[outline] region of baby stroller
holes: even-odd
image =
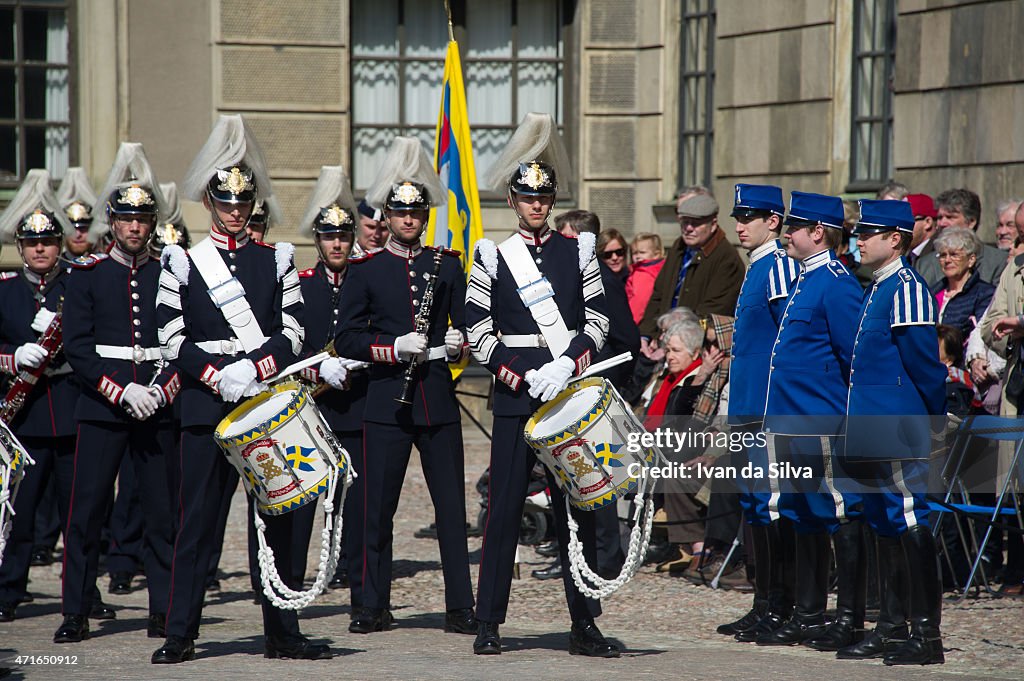
[[[542,464],[537,462],[532,470],[520,528],[519,544],[536,545],[548,540],[554,524],[550,495],[547,488],[547,480],[545,470]],[[482,536],[487,519],[489,482],[489,468],[482,473],[475,486],[480,496],[480,509],[477,521],[478,528]]]

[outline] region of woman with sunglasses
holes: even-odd
[[[617,229],[611,228],[600,232],[597,239],[597,253],[609,270],[625,283],[630,270],[629,247],[625,238]]]

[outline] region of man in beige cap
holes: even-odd
[[[699,315],[713,313],[733,316],[745,270],[745,266],[736,250],[719,227],[717,217],[719,206],[710,190],[700,185],[681,189],[677,199],[677,213],[681,234],[666,254],[665,263],[654,285],[654,289],[639,328],[645,345],[657,334],[657,318],[672,308],[687,307]]]

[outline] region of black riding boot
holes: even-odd
[[[829,535],[825,533],[796,534],[796,551],[795,611],[792,617],[779,629],[759,636],[756,641],[758,645],[794,645],[822,636],[826,629],[825,618],[825,609],[827,602],[829,563]]]
[[[863,526],[859,520],[842,524],[833,536],[837,570],[837,595],[836,616],[822,637],[808,641],[806,645],[820,651],[837,651],[861,640],[864,634],[866,567],[863,545]]]
[[[935,542],[929,528],[916,525],[903,534],[900,539],[904,552],[906,574],[916,576],[909,580],[909,603],[910,639],[891,654],[887,654],[883,659],[885,665],[940,664],[945,663],[940,631],[942,590]]]
[[[769,526],[755,526],[748,527],[752,541],[751,549],[754,563],[754,595],[752,607],[744,616],[737,620],[717,627],[717,633],[729,636],[734,636],[738,633],[754,627],[764,617],[768,610],[772,557],[769,544]]]
[[[875,628],[863,641],[839,650],[837,654],[837,659],[867,659],[878,658],[895,652],[908,638],[906,599],[908,595],[908,583],[903,552],[899,537],[877,537],[878,577],[880,596],[880,609]]]
[[[787,520],[779,520],[768,525],[765,537],[767,541],[769,559],[768,574],[768,599],[767,610],[754,627],[736,633],[735,638],[741,642],[755,642],[759,636],[779,629],[791,617],[794,601],[795,561],[795,534],[791,523]],[[759,575],[761,568],[758,562],[756,569]]]

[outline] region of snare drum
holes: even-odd
[[[342,485],[349,472],[348,454],[337,442],[305,387],[296,382],[286,382],[242,403],[221,421],[214,434],[215,439],[239,473],[247,490],[254,498],[260,510],[268,515],[280,515],[312,502],[329,489],[329,469],[335,467]]]
[[[646,432],[627,404],[607,380],[597,377],[573,381],[551,401],[541,406],[525,426],[525,439],[554,476],[558,484],[573,506],[582,510],[592,510],[615,503],[617,499],[635,491],[642,470],[655,465],[657,453],[654,448],[641,448],[638,443],[639,435]],[[631,433],[636,444],[631,452],[628,444]]]

